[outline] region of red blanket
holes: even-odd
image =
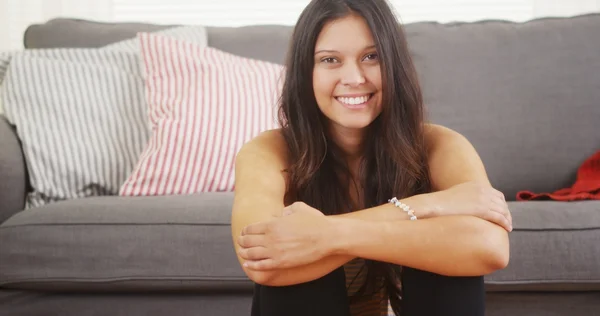
[[[535,193],[528,191],[521,191],[517,193],[517,201],[534,200],[552,200],[563,201],[586,200],[590,200],[595,199],[600,200],[600,150],[586,160],[578,169],[576,181],[572,187],[558,190],[552,193]]]

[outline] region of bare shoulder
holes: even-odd
[[[426,123],[424,128],[424,132],[426,140],[429,145],[435,144],[436,141],[441,140],[464,139],[464,136],[458,132],[452,129],[438,124],[430,123]]]
[[[248,165],[261,164],[259,165],[269,164],[283,168],[285,168],[287,160],[287,147],[280,129],[275,129],[271,130],[265,131],[243,145],[238,152],[236,159],[236,165],[241,164],[245,166]]]
[[[287,147],[280,130],[270,130],[262,133],[243,145],[236,155],[235,168],[235,185],[231,219],[231,230],[235,248],[239,251],[239,245],[236,241],[242,230],[246,226],[271,219],[275,216],[280,216],[285,206],[286,179],[284,173]],[[240,264],[243,260],[238,254]],[[251,278],[252,273],[245,270]]]
[[[276,129],[263,132],[253,139],[244,144],[237,154],[235,164],[235,181],[234,200],[237,202],[244,201],[244,203],[257,204],[283,205],[287,184],[287,179],[285,171],[287,168],[287,146],[280,130]],[[241,205],[239,202],[234,205]]]
[[[435,124],[426,124],[424,133],[427,146],[428,156],[428,160],[430,171],[430,179],[434,190],[443,190],[464,182],[471,181],[475,181],[483,183],[489,183],[485,169],[482,161],[474,147],[466,137],[460,133],[454,130],[444,126]]]
[[[453,151],[459,150],[466,151],[472,151],[473,149],[472,145],[466,137],[457,131],[442,125],[430,123],[426,123],[424,128],[425,144],[426,142],[427,150],[429,155],[434,155],[447,152],[448,150]]]

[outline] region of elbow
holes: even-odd
[[[244,269],[249,279],[258,284],[268,286],[273,286],[275,285],[273,281],[275,279],[274,274],[273,272],[269,271],[255,271]]]
[[[480,238],[483,242],[481,246],[481,256],[486,272],[485,274],[489,274],[507,267],[509,263],[510,255],[508,233],[503,229],[497,226],[492,229],[487,229],[484,234],[484,238]]]
[[[509,255],[508,251],[495,251],[485,259],[486,272],[488,272],[484,274],[490,274],[499,270],[501,270],[507,267],[509,263]]]

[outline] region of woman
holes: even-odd
[[[292,37],[280,107],[281,129],[266,132],[246,144],[238,154],[236,162],[236,187],[232,218],[232,231],[236,252],[245,272],[256,284],[252,310],[252,316],[291,315],[394,315],[484,315],[483,275],[505,267],[509,257],[507,232],[511,230],[512,220],[502,194],[491,187],[480,159],[470,143],[459,134],[449,129],[424,122],[421,92],[402,30],[385,0],[313,0],[300,16]]]

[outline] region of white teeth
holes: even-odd
[[[365,96],[352,98],[350,97],[339,97],[337,98],[340,102],[351,105],[355,105],[364,103],[368,101],[370,97],[369,95]]]

